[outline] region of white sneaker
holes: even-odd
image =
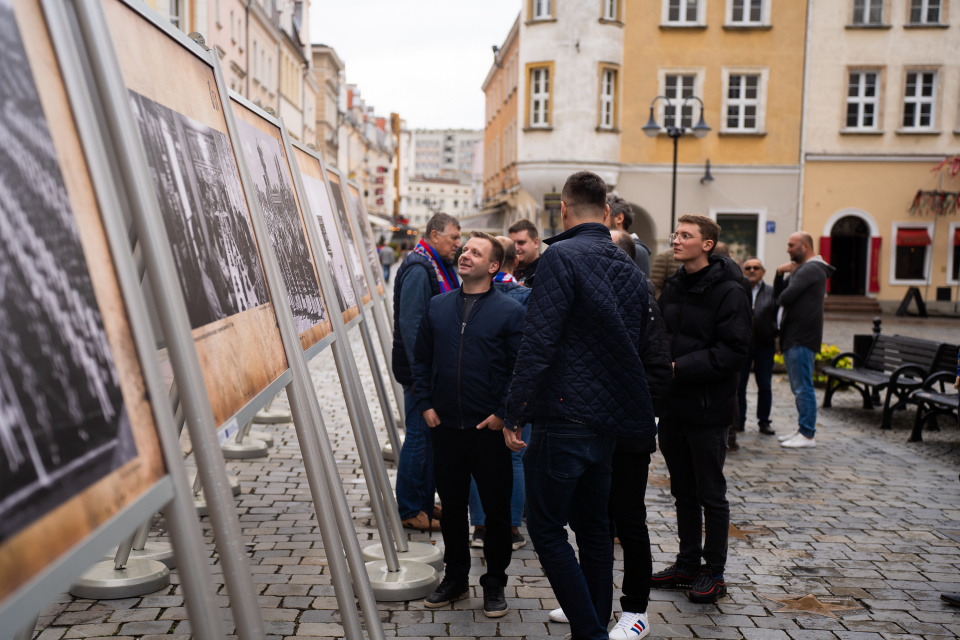
[[[801,433],[798,429],[797,431],[789,434],[777,436],[780,442],[784,442],[792,439]]]
[[[787,448],[811,448],[816,446],[815,437],[808,438],[801,434],[797,434],[796,436],[787,441],[781,442],[781,446]]]
[[[549,612],[548,618],[551,622],[560,623],[569,623],[569,620],[565,614],[562,608],[558,608]]]
[[[609,634],[609,640],[638,640],[646,636],[650,630],[647,613],[623,612],[617,623],[611,630]]]

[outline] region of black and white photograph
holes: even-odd
[[[172,247],[192,329],[200,327],[269,302],[264,276],[231,146],[226,135],[134,92],[130,92],[133,110],[141,132],[166,229]]]
[[[359,197],[359,191],[353,186],[348,187],[354,214],[365,250],[365,254],[369,263],[377,285],[383,287],[384,285],[381,266],[376,248],[368,232],[368,229],[362,207],[362,203]]]
[[[362,300],[367,298],[370,294],[364,274],[359,252],[350,224],[341,187],[342,186],[332,179],[330,183],[336,206],[336,211],[350,258],[357,289]]]
[[[106,335],[58,158],[10,0],[0,0],[0,157],[0,544],[137,456],[137,449],[121,394],[119,377]]]
[[[333,212],[324,182],[303,173],[302,177],[310,208],[314,214],[319,226],[329,271],[333,275],[334,285],[341,312],[358,305],[349,273],[343,248],[337,234],[336,225]]]
[[[287,169],[287,161],[280,141],[238,118],[237,124],[243,150],[257,193],[258,201],[268,229],[290,303],[298,333],[302,333],[326,320],[327,316],[297,206],[294,192]]]

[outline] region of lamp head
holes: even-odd
[[[709,133],[711,129],[705,122],[703,115],[701,110],[701,116],[699,121],[692,129],[693,133],[696,138],[703,138]]]
[[[660,134],[661,128],[654,119],[654,108],[651,104],[650,109],[649,121],[641,128],[648,137],[653,138]]]

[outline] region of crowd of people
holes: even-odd
[[[779,339],[799,414],[798,428],[779,443],[786,449],[816,446],[812,366],[821,341],[825,284],[833,269],[814,253],[812,238],[802,231],[789,236],[789,262],[778,267],[773,285],[765,284],[762,260],[753,256],[739,265],[724,253],[716,221],[701,215],[680,216],[668,250],[651,259],[651,250],[630,230],[634,215],[628,202],[610,193],[600,176],[585,171],[570,175],[561,192],[562,234],[541,241],[535,224],[520,219],[503,238],[473,231],[461,250],[460,222],[443,212],[432,216],[419,243],[406,256],[394,273],[394,318],[393,373],[405,392],[406,436],[398,461],[397,502],[405,527],[442,533],[445,575],[424,606],[438,609],[469,594],[470,546],[482,547],[486,571],[480,578],[485,616],[500,617],[508,612],[505,589],[512,552],[527,543],[520,531],[522,519],[560,607],[548,613],[552,621],[569,623],[573,640],[635,640],[651,631],[646,611],[651,588],[687,590],[690,601],[710,603],[726,595],[724,575],[730,517],[723,469],[727,452],[736,448],[735,433],[747,424],[746,390],[751,369],[759,389],[756,416],[760,434],[776,435],[770,419],[772,363]],[[649,462],[659,443],[669,474],[676,510],[679,551],[671,566],[654,572],[644,502]],[[622,545],[624,564],[620,618],[608,629],[613,610],[613,541]],[[576,536],[578,554],[568,540],[568,524]]]

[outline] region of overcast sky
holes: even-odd
[[[492,45],[501,45],[521,8],[522,0],[484,0],[469,2],[446,0],[314,0],[311,4],[310,39],[333,47],[345,64],[345,82],[358,85],[363,99],[381,116],[397,111],[411,128],[483,128],[485,105],[481,86],[493,62]]]

